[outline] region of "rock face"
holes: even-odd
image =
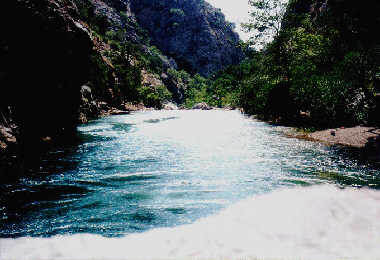
[[[174,57],[180,67],[194,72],[198,72],[204,76],[208,76],[222,69],[231,64],[236,64],[242,59],[243,55],[241,51],[237,46],[239,41],[239,36],[233,30],[233,25],[225,20],[224,16],[219,10],[202,0],[131,0],[131,8],[135,15],[139,24],[148,31],[154,45],[158,46],[166,55]]]
[[[87,85],[83,85],[80,89],[80,100],[79,119],[80,123],[86,123],[88,122],[88,118],[93,118],[97,116],[100,113],[101,109],[100,104],[97,102],[92,93],[92,89],[88,86]]]
[[[129,1],[115,0],[89,0],[93,5],[95,9],[95,13],[101,15],[105,16],[110,23],[112,29],[117,30],[120,28],[124,28],[125,30],[124,39],[128,41],[141,44],[143,43],[143,39],[139,32],[139,29],[136,23],[136,19],[134,15],[131,10]]]
[[[80,88],[85,82],[89,72],[90,62],[90,56],[94,54],[93,43],[85,27],[81,25],[77,19],[77,9],[71,0],[41,0],[37,1],[7,0],[4,8],[0,10],[0,24],[7,24],[2,30],[2,36],[0,42],[0,83],[1,87],[0,102],[0,111],[3,115],[0,119],[0,126],[14,125],[15,127],[8,133],[16,138],[19,146],[18,150],[21,160],[26,161],[37,155],[44,137],[58,137],[73,131],[76,127],[80,102]],[[10,13],[13,17],[12,22],[6,20]]]
[[[187,83],[185,82],[179,81],[169,73],[168,74],[164,73],[161,74],[161,79],[171,93],[172,93],[174,101],[180,104],[184,102],[184,93],[186,86]]]

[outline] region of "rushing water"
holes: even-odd
[[[52,151],[44,157],[40,172],[37,176],[26,176],[17,181],[0,184],[0,259],[27,258],[35,259],[144,258],[161,258],[250,257],[276,257],[331,258],[353,257],[380,259],[380,195],[377,190],[380,186],[380,173],[376,166],[361,162],[354,155],[339,149],[332,149],[320,144],[284,137],[281,128],[247,118],[235,111],[152,111],[104,118],[79,127],[80,143]]]

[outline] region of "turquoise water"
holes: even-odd
[[[0,237],[6,238],[23,237],[53,237],[57,235],[96,234],[105,237],[121,237],[163,227],[174,227],[195,222],[205,217],[214,215],[241,200],[292,187],[313,187],[319,184],[327,184],[340,187],[363,186],[375,189],[380,188],[380,175],[376,166],[361,162],[352,153],[339,149],[332,149],[320,144],[286,137],[282,134],[283,128],[247,118],[235,111],[149,111],[103,118],[78,127],[79,142],[52,151],[44,157],[39,174],[23,177],[19,181],[0,184]]]

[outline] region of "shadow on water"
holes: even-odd
[[[20,221],[31,212],[37,212],[42,209],[53,208],[58,206],[62,208],[68,204],[89,194],[91,192],[87,188],[70,185],[59,185],[44,184],[35,186],[18,185],[18,187],[13,186],[12,189],[8,189],[2,185],[0,189],[1,194],[0,199],[0,208],[3,214],[6,216],[5,222],[16,222]],[[1,224],[1,217],[0,222]]]
[[[76,171],[79,163],[79,159],[75,157],[79,145],[86,141],[83,136],[79,134],[73,137],[61,139],[58,143],[53,143],[40,152],[39,156],[33,157],[34,162],[22,166],[18,165],[7,168],[0,176],[0,226],[5,225],[9,226],[16,225],[21,225],[29,216],[39,214],[43,210],[54,209],[59,209],[63,210],[77,200],[79,200],[90,194],[93,191],[78,183],[63,181],[55,182],[50,180],[66,173]],[[0,236],[6,236],[7,230],[0,230]]]
[[[359,165],[364,165],[369,168],[376,170],[380,170],[380,162],[379,151],[372,146],[368,145],[362,148],[351,147],[341,146],[331,146],[329,149],[339,157],[345,160],[350,161],[356,162]]]
[[[130,202],[132,201],[137,202],[145,200],[149,200],[153,198],[153,196],[149,194],[144,193],[140,193],[136,192],[134,193],[128,193],[121,196],[123,200],[126,200]]]
[[[347,186],[358,187],[356,188],[366,187],[374,189],[380,189],[380,177],[378,176],[364,176],[342,173],[331,171],[321,171],[315,173],[315,174],[319,180],[320,179],[330,181],[335,183],[343,187]]]
[[[112,129],[116,131],[126,132],[130,132],[135,125],[135,124],[118,123],[112,125]]]
[[[41,149],[28,151],[28,153],[21,151],[21,154],[27,154],[22,158],[18,158],[15,156],[8,158],[0,163],[0,184],[10,183],[14,183],[23,178],[29,178],[39,180],[43,179],[47,176],[76,170],[80,162],[80,158],[77,158],[79,147],[83,144],[108,142],[114,140],[116,137],[92,134],[78,131],[73,136],[65,136],[57,138],[55,141],[41,145]],[[132,127],[129,124],[126,129]]]
[[[8,165],[1,165],[0,168],[1,173],[0,176],[0,184],[17,183],[20,179],[27,178],[39,180],[43,179],[47,176],[64,172],[65,171],[75,170],[79,162],[75,158],[74,156],[77,151],[79,145],[87,141],[87,137],[78,133],[72,136],[66,136],[57,138],[57,140],[47,143],[41,144],[40,149],[24,151],[19,151],[20,154],[24,154],[24,156],[13,157],[13,161],[10,161]]]
[[[115,182],[129,182],[144,181],[148,180],[157,179],[160,177],[158,176],[157,176],[149,174],[132,174],[130,175],[116,175],[104,178],[102,178],[102,181],[114,183]]]
[[[152,119],[144,120],[145,123],[157,123],[169,120],[177,119],[180,117],[175,117],[175,116],[173,117],[169,117],[158,119]]]
[[[79,133],[78,132],[77,137],[78,144],[85,143],[94,143],[111,141],[115,139],[116,139],[116,137],[106,136],[92,134],[84,133]]]
[[[367,146],[363,148],[348,147],[342,146],[332,146],[328,148],[333,152],[337,160],[344,164],[352,164],[357,170],[357,172],[348,173],[344,172],[330,171],[321,171],[313,173],[320,179],[331,181],[339,185],[345,186],[362,187],[367,187],[373,189],[380,189],[380,161],[378,155],[378,150],[373,148],[373,146]]]

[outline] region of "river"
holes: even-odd
[[[0,259],[90,259],[197,258],[281,258],[330,259],[343,258],[380,259],[380,172],[377,165],[365,162],[346,149],[330,148],[321,144],[286,137],[283,133],[284,128],[247,118],[236,111],[191,111],[149,111],[103,118],[78,127],[79,142],[49,151],[43,158],[40,171],[15,181],[0,184]]]

